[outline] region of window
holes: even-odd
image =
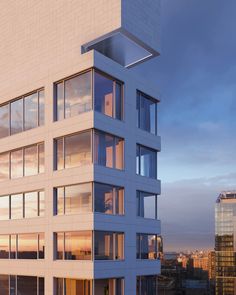
[[[83,183],[85,184],[81,184],[55,188],[56,206],[56,215],[72,214],[90,212],[92,212],[92,183]]]
[[[119,120],[123,120],[123,85],[122,83],[107,75],[95,70],[91,70],[63,80],[55,84],[55,92],[56,116],[56,120],[60,120],[78,115],[90,111],[94,108],[94,110]]]
[[[160,258],[160,254],[162,251],[162,238],[159,236],[155,234],[138,234],[136,235],[137,241],[137,259],[151,259],[151,260]]]
[[[56,248],[56,259],[63,260],[61,259],[70,260],[91,260],[92,258],[92,232],[90,231],[81,231],[77,232],[66,232],[64,233],[60,232],[55,234]]]
[[[124,295],[124,279],[122,278],[113,278],[109,279],[96,279],[94,282],[94,284],[95,294],[99,294],[118,295]]]
[[[39,90],[27,95],[23,96],[23,97],[0,106],[0,138],[3,138],[7,136],[16,134],[29,129],[35,128],[44,124],[44,90]]]
[[[55,295],[92,295],[92,280],[71,279],[69,278],[56,278],[54,279],[55,285]]]
[[[92,163],[92,142],[94,143],[94,151],[93,160],[95,164],[101,165],[106,167],[120,169],[124,169],[124,141],[123,139],[110,134],[105,133],[97,130],[89,130],[89,131],[78,133],[55,139],[56,159],[56,169],[59,170],[67,168],[78,167],[88,165]],[[95,137],[93,141],[91,137]]]
[[[94,186],[94,196],[95,212],[97,212],[107,214],[116,214],[120,215],[124,214],[124,188],[119,187],[106,184],[99,183],[95,183]]]
[[[137,191],[137,216],[139,216],[145,218],[153,219],[157,219],[157,196],[158,195],[145,192]]]
[[[124,141],[123,139],[110,134],[109,134],[99,131],[95,130],[94,145],[95,143],[94,151],[95,155],[94,156],[94,160],[95,164],[101,165],[106,167],[120,169],[124,169]]]
[[[123,119],[123,87],[122,83],[119,82],[110,77],[107,76],[97,71],[95,71],[94,78],[94,97],[95,105],[94,110],[116,119],[121,120]]]
[[[0,275],[0,285],[1,295],[18,295],[22,294],[27,295],[44,295],[44,278],[40,277],[28,276],[5,275],[4,275]]]
[[[158,277],[155,275],[151,275],[153,276],[138,276],[137,279],[137,290],[136,295],[156,295],[157,293],[157,289]]]
[[[3,137],[9,136],[10,132],[10,121],[9,108],[9,104],[4,105],[0,106],[0,138],[5,138]]]
[[[94,246],[94,252],[95,260],[120,260],[124,259],[124,233],[111,232],[99,231],[95,231],[94,238],[95,239]]]
[[[0,220],[18,219],[27,218],[32,218],[40,216],[44,216],[44,210],[45,212],[44,203],[44,191],[36,191],[32,192],[22,193],[17,194],[13,194],[9,196],[0,196]]]
[[[44,172],[44,143],[36,144],[18,149],[13,151],[7,152],[0,154],[0,167],[1,165],[0,181],[3,181],[9,179],[22,178],[20,177],[33,175]]]
[[[136,110],[137,116],[137,127],[141,129],[151,133],[155,135],[157,134],[157,105],[158,101],[140,92],[137,92]]]
[[[9,235],[0,235],[0,259],[8,259],[9,257]]]
[[[26,233],[28,234],[6,235],[0,235],[0,259],[35,259],[43,259],[44,257],[44,234],[30,234]]]
[[[9,205],[9,196],[1,196],[0,199],[0,220],[8,220],[10,216]]]
[[[72,117],[82,113],[90,111],[92,108],[92,84],[91,86],[92,76],[91,71],[86,72],[71,78],[69,78],[61,82],[56,84],[56,94],[57,116],[57,120],[60,120],[66,118]]]
[[[76,134],[66,136],[62,138],[56,139],[57,162],[57,170],[59,170],[67,168],[77,167],[85,165],[88,165],[92,163],[91,140],[91,131],[85,131],[87,132],[83,132]]]
[[[136,173],[142,176],[145,176],[151,178],[157,178],[157,151],[140,145],[137,145],[136,152]]]

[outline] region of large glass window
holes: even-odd
[[[95,241],[94,242],[94,252],[95,260],[120,260],[124,259],[124,235],[123,233],[111,232],[99,231],[95,231],[94,236]]]
[[[58,259],[73,260],[91,260],[92,258],[92,232],[90,231],[81,231],[77,232],[72,232],[58,233],[55,235],[56,243],[56,258]]]
[[[56,139],[57,164],[57,170],[68,168],[76,167],[91,164],[92,160],[91,143],[91,131],[86,131],[88,132],[84,132],[67,136],[62,138]]]
[[[11,133],[12,135],[23,131],[23,101],[22,99],[18,99],[18,100],[11,102],[10,106],[11,108]]]
[[[11,153],[8,152],[0,154],[0,168],[1,166],[0,173],[0,181],[3,181],[9,179],[10,171],[10,154]]]
[[[13,151],[7,152],[0,154],[0,167],[1,165],[0,181],[10,179],[19,178],[25,176],[33,175],[44,172],[44,143],[36,144],[18,149]]]
[[[94,78],[94,92],[95,110],[108,116],[112,117],[116,119],[121,120],[123,119],[123,85],[119,82],[110,77],[107,76],[97,71],[95,71]]]
[[[37,259],[38,255],[38,235],[36,234],[19,234],[18,237],[18,253],[17,255],[18,259]]]
[[[111,278],[109,279],[96,279],[94,282],[94,290],[96,295],[101,295],[105,294],[110,295],[124,295],[124,279],[122,278]]]
[[[145,192],[137,191],[137,216],[139,216],[145,218],[153,219],[157,219],[157,196],[158,195]]]
[[[92,280],[82,280],[78,279],[62,278],[56,278],[55,281],[55,295],[92,295]]]
[[[3,138],[10,135],[10,123],[9,108],[9,104],[4,105],[0,106],[0,138]]]
[[[44,278],[42,278],[31,276],[25,276],[5,275],[0,275],[0,285],[1,295],[44,295]]]
[[[87,212],[92,212],[92,183],[83,183],[85,184],[80,184],[63,187],[60,187],[55,189],[56,197],[56,214],[58,215],[69,214],[73,214]]]
[[[92,87],[91,83],[92,79],[92,75],[91,70],[87,72],[83,73],[71,78],[69,78],[61,82],[56,84],[56,93],[57,115],[57,121],[62,119],[72,117],[77,115],[92,110]]]
[[[137,241],[137,259],[156,259],[160,258],[160,254],[162,251],[162,238],[159,236],[155,234],[140,234],[140,233],[136,235]]]
[[[10,196],[10,201],[11,199],[10,205],[11,219],[22,219],[23,217],[23,194],[15,194]]]
[[[24,130],[27,130],[35,128],[38,126],[38,93],[34,93],[30,95],[29,95],[24,98]]]
[[[124,214],[124,188],[100,183],[94,183],[94,196],[95,212],[103,213],[108,214],[117,214],[121,215]]]
[[[151,178],[157,178],[157,151],[140,145],[137,145],[136,152],[136,173],[142,176],[145,176]]]
[[[156,275],[152,275],[154,276],[138,276],[137,279],[137,290],[136,295],[156,295],[157,293],[157,287],[158,279]]]
[[[95,130],[94,143],[95,144],[94,149],[94,160],[95,164],[101,165],[106,167],[120,169],[124,169],[124,141],[123,139],[110,134],[105,133],[97,130]]]
[[[141,129],[149,132],[156,135],[157,133],[157,105],[158,101],[140,92],[137,92],[137,101],[136,105],[137,113],[137,126]]]
[[[0,196],[0,220],[17,219],[27,218],[31,218],[44,215],[44,191],[34,191],[36,192],[31,192],[15,194],[8,196]]]
[[[9,207],[9,196],[1,196],[0,199],[0,220],[8,220],[10,216]]]
[[[58,120],[75,116],[92,110],[94,102],[94,110],[122,121],[123,117],[123,84],[111,77],[95,70],[90,70],[59,82],[55,86],[56,93],[55,97],[57,113],[56,118]],[[91,96],[93,91],[93,97]]]
[[[8,259],[9,257],[9,235],[0,235],[0,259]]]

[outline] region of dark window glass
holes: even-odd
[[[91,259],[92,247],[92,235],[91,231],[85,231],[81,232],[66,232],[65,235],[65,259],[70,260],[89,260]]]
[[[141,276],[137,277],[137,295],[156,295],[157,293],[157,276]]]
[[[105,294],[120,295],[124,295],[124,286],[123,288],[124,283],[124,279],[120,278],[116,279],[96,279],[94,282],[95,290],[95,294]]]
[[[98,212],[108,214],[123,214],[124,212],[124,189],[122,188],[110,185],[98,183],[94,183],[94,196],[95,208],[95,212]]]
[[[143,192],[139,192],[138,190],[137,195],[137,216],[144,217],[144,218],[157,219],[157,195],[149,193]]]
[[[11,152],[11,178],[18,178],[23,177],[23,151],[24,150],[21,149]]]
[[[107,76],[95,71],[94,78],[94,93],[95,107],[95,111],[97,111],[111,117],[121,120],[123,119],[123,101],[122,84]]]
[[[39,126],[40,126],[44,125],[45,117],[45,94],[44,90],[42,90],[38,92],[39,98],[38,97],[39,101],[39,107],[38,122]]]
[[[10,294],[8,295],[17,295],[16,279],[16,276],[15,275],[11,275],[10,278]]]
[[[64,233],[58,233],[55,235],[56,243],[56,259],[61,260],[64,258]]]
[[[18,259],[37,259],[38,247],[38,235],[36,234],[19,234],[18,237]]]
[[[9,295],[9,276],[7,275],[0,275],[0,287],[1,295]]]
[[[28,295],[37,295],[37,277],[23,276],[17,276],[17,294]]]
[[[0,154],[0,167],[1,165],[0,174],[0,181],[3,181],[9,179],[9,175],[10,165],[9,166],[10,161],[9,160],[10,156],[9,152],[4,153]]]
[[[9,121],[9,104],[7,104],[0,107],[0,138],[3,138],[9,135],[10,134]]]
[[[0,235],[0,259],[8,259],[9,257],[9,235]]]
[[[35,146],[32,146],[24,148],[24,172],[25,176],[36,175],[38,172],[38,154],[37,145],[33,145]]]
[[[21,99],[11,102],[11,134],[15,134],[23,131],[23,99]]]
[[[34,93],[25,97],[24,98],[24,130],[27,130],[35,128],[38,126],[38,92],[37,92],[35,93]]]
[[[156,235],[144,234],[137,234],[137,258],[140,259],[157,259],[157,237]]]
[[[157,134],[157,101],[148,97],[141,93],[137,93],[137,117],[138,127],[153,134]]]
[[[56,214],[58,215],[62,215],[65,213],[64,206],[65,208],[64,203],[65,199],[64,192],[65,188],[63,187],[59,187],[61,188],[56,188]]]
[[[38,295],[44,295],[44,278],[40,277],[38,279],[38,288],[39,290]]]
[[[23,194],[13,194],[15,195],[11,195],[11,219],[22,219],[23,217]]]
[[[1,196],[0,199],[0,220],[8,220],[9,218],[9,196]]]
[[[98,131],[95,131],[94,146],[95,144],[94,151],[94,158],[95,164],[101,165],[104,166],[111,168],[122,169],[124,168],[123,157],[124,150],[124,146],[123,144],[124,140],[115,136]]]
[[[143,146],[137,145],[136,158],[136,171],[139,175],[148,177],[153,178],[157,178],[157,151],[151,149]]]
[[[114,259],[113,246],[113,233],[111,232],[95,231],[95,241],[94,250],[95,260],[112,260]]]

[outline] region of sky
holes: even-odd
[[[155,84],[161,99],[158,116],[159,124],[159,133],[162,138],[162,150],[159,156],[158,175],[162,182],[162,193],[159,199],[159,216],[162,221],[162,234],[164,238],[164,251],[177,251],[214,248],[214,209],[215,201],[221,191],[226,190],[236,189],[236,86],[236,0],[162,0],[161,56],[146,62],[139,66],[135,71],[142,73]]]

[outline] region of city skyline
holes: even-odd
[[[236,147],[236,142],[233,131],[236,123],[234,117],[236,88],[234,79],[236,72],[236,68],[234,63],[236,46],[236,42],[234,34],[236,5],[235,1],[230,0],[223,4],[220,0],[198,1],[189,1],[185,0],[175,1],[167,0],[162,2],[162,43],[161,58],[144,64],[138,69],[139,73],[150,69],[148,77],[159,88],[161,95],[161,102],[159,106],[159,132],[162,137],[162,151],[159,157],[159,176],[162,181],[162,194],[159,198],[159,214],[162,222],[165,250],[198,249],[209,249],[214,248],[214,207],[215,201],[221,191],[235,189],[235,179],[236,175],[234,151]]]

